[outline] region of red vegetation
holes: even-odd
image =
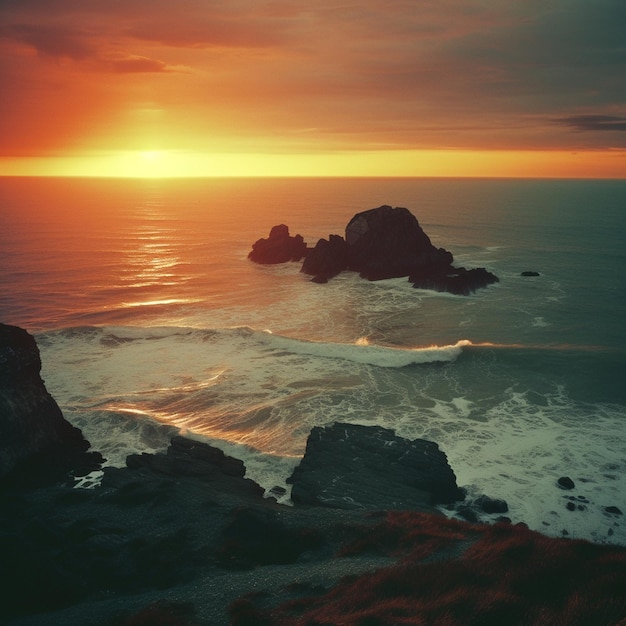
[[[522,526],[503,525],[480,526],[412,513],[393,512],[380,524],[347,548],[344,553],[355,554],[359,550],[401,554],[397,564],[356,578],[346,579],[325,594],[286,603],[272,610],[256,614],[257,623],[294,626],[333,625],[375,626],[400,624],[451,626],[530,626],[585,626],[616,625],[626,617],[626,549],[593,544],[589,542],[547,538]],[[231,613],[234,624],[254,623],[248,606],[246,619],[238,622],[236,612]]]

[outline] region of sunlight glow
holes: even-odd
[[[216,177],[345,176],[424,177],[508,177],[569,178],[626,178],[626,150],[583,151],[579,152],[549,150],[535,151],[474,150],[426,150],[349,151],[325,153],[199,153],[170,150],[156,150],[105,152],[83,156],[48,158],[0,158],[0,175],[17,176],[63,176],[151,178]]]

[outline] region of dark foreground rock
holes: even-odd
[[[617,624],[626,614],[626,549],[544,537],[521,526],[472,524],[448,519],[437,513],[396,509],[374,511],[298,505],[291,508],[262,497],[260,488],[241,474],[241,462],[206,444],[176,436],[167,454],[131,456],[128,468],[106,468],[101,487],[86,490],[60,485],[28,490],[0,489],[0,550],[4,576],[0,622],[9,626],[95,626],[160,624],[182,626],[325,624],[396,624],[401,616],[413,623],[506,624],[521,625],[553,623]],[[361,427],[366,453],[396,439],[372,436],[370,442]],[[353,494],[367,489],[355,490],[351,481],[343,484]],[[349,452],[362,454],[358,445]]]
[[[365,426],[341,423],[336,423],[330,426],[313,428],[308,438],[305,455],[287,482],[292,484],[292,499],[295,503],[349,509],[395,509],[432,510],[433,505],[451,503],[463,499],[464,495],[457,485],[455,476],[444,454],[435,443],[424,440],[411,441],[397,436],[391,430],[376,426]]]
[[[498,282],[498,278],[484,268],[468,269],[453,267],[453,254],[442,248],[435,248],[413,214],[407,208],[383,206],[356,214],[345,228],[345,238],[338,235],[330,235],[328,239],[320,239],[313,249],[303,251],[304,260],[301,271],[312,276],[313,282],[324,283],[345,270],[358,272],[364,279],[373,280],[406,277],[417,288],[448,292],[458,295],[468,295],[479,289]],[[286,225],[273,227],[272,233],[278,229],[281,234],[255,243],[249,256],[251,260],[263,263],[293,260]]]
[[[71,472],[75,475],[81,475],[96,469],[103,460],[98,453],[87,452],[90,446],[80,431],[65,420],[56,402],[48,392],[40,375],[41,363],[39,351],[34,339],[28,332],[18,327],[0,324],[0,483],[40,484],[56,482]]]

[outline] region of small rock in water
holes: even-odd
[[[557,482],[558,486],[562,489],[570,490],[576,487],[574,482],[571,478],[567,477],[560,477]]]
[[[495,499],[485,495],[482,495],[475,500],[475,505],[479,507],[482,511],[489,514],[496,513],[504,513],[508,511],[508,506],[505,500],[499,499]]]

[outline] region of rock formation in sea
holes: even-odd
[[[25,330],[15,326],[0,324],[0,482],[38,483],[55,481],[72,471],[76,475],[86,473],[98,467],[102,460],[100,454],[87,452],[90,446],[80,431],[65,420],[56,402],[48,392],[40,375],[41,365],[39,350],[33,337]]]
[[[300,261],[306,254],[307,247],[301,235],[290,236],[288,227],[283,224],[272,227],[268,239],[262,238],[253,244],[252,250],[248,256],[252,261],[263,264],[276,264],[291,261]]]
[[[478,289],[499,281],[497,277],[483,268],[469,269],[453,266],[453,256],[451,252],[433,245],[415,217],[407,208],[383,206],[358,213],[350,220],[345,230],[345,238],[338,235],[330,235],[328,239],[320,239],[313,249],[302,248],[299,241],[298,251],[305,255],[301,271],[312,276],[313,282],[323,283],[345,270],[358,272],[362,277],[371,280],[405,277],[417,288],[448,292],[460,295],[468,295]],[[273,263],[296,259],[290,252],[291,246],[286,225],[272,227],[269,240],[263,239],[255,243],[249,257],[253,261],[264,263]],[[264,254],[265,247],[270,247],[273,254]],[[271,235],[280,228],[280,237]]]

